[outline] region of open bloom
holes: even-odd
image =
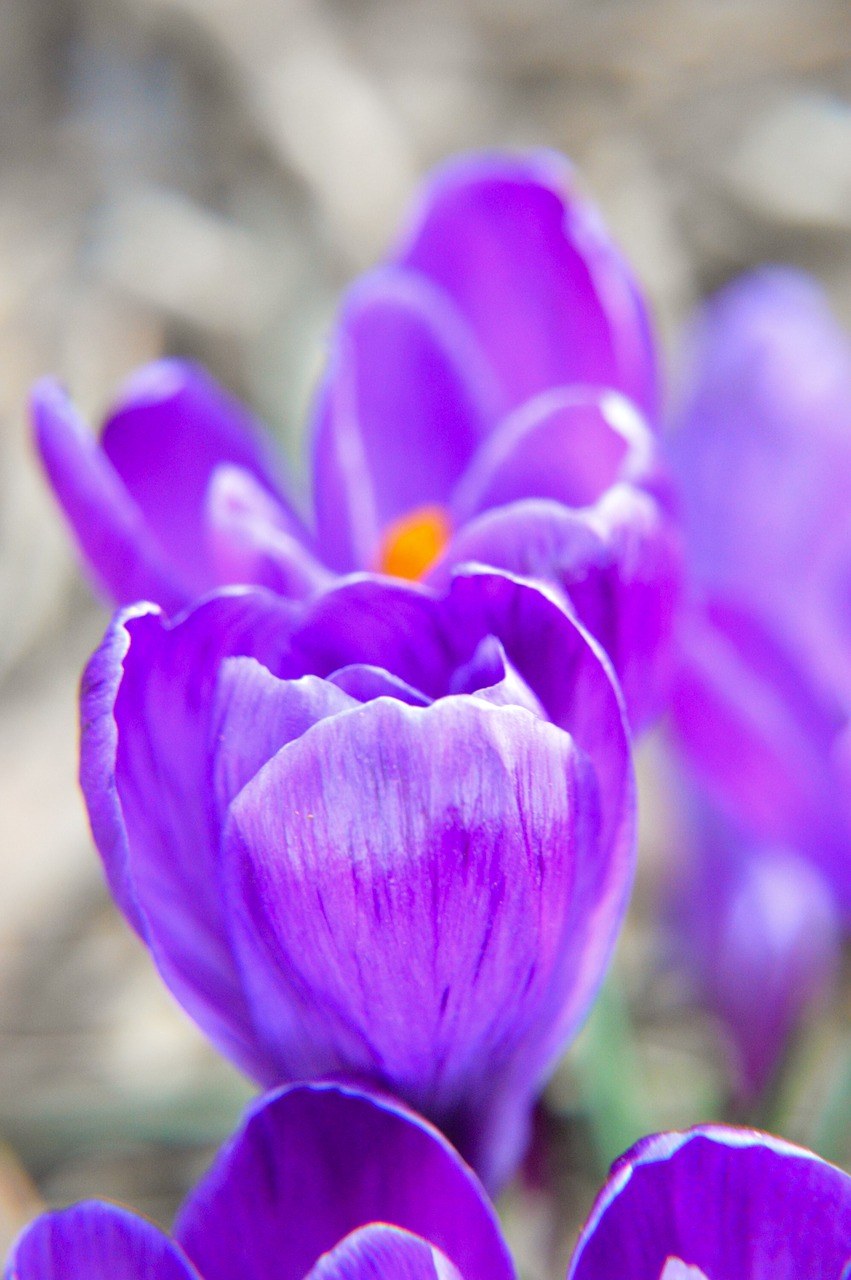
[[[473,1174],[436,1130],[393,1100],[332,1083],[286,1088],[260,1101],[185,1202],[170,1237],[148,1221],[116,1205],[93,1200],[41,1216],[16,1240],[6,1265],[5,1280],[243,1280],[373,1280],[376,1275],[413,1280],[513,1280],[514,1272],[490,1202]]]
[[[554,154],[468,156],[434,175],[419,194],[400,242],[382,266],[353,285],[340,310],[309,428],[313,469],[313,514],[304,522],[291,505],[262,433],[243,408],[198,369],[179,361],[158,362],[134,375],[109,414],[99,443],[87,432],[63,390],[50,380],[39,384],[32,399],[36,434],[44,465],[96,580],[115,601],[150,598],[171,612],[218,584],[238,582],[268,586],[290,598],[307,598],[326,588],[332,575],[361,570],[444,583],[452,566],[473,560],[549,581],[563,591],[614,662],[634,724],[645,723],[665,693],[680,571],[680,550],[650,422],[656,415],[656,365],[649,320],[636,283],[591,206],[574,191],[569,166]]]
[[[811,1153],[768,1135],[719,1126],[709,1126],[682,1133],[667,1133],[644,1139],[616,1162],[582,1232],[568,1271],[568,1280],[743,1280],[844,1280],[851,1255],[851,1177]]]
[[[305,607],[257,589],[216,593],[171,624],[152,604],[119,613],[83,677],[81,777],[95,837],[114,896],[149,947],[171,991],[221,1048],[264,1084],[344,1070],[381,1083],[439,1122],[490,1183],[500,1182],[522,1149],[529,1108],[544,1073],[584,1016],[602,977],[628,895],[634,855],[633,781],[622,707],[605,658],[558,603],[531,584],[490,571],[458,573],[444,592],[367,575],[342,581]]]
[[[17,1239],[6,1265],[5,1280],[224,1280],[372,1280],[379,1275],[411,1280],[515,1280],[516,1274],[494,1213],[480,1184],[438,1131],[392,1100],[340,1084],[319,1083],[286,1088],[260,1101],[183,1205],[171,1238],[147,1221],[114,1205],[93,1201],[40,1217]],[[645,1138],[616,1163],[583,1230],[567,1274],[572,1280],[844,1280],[851,1238],[851,1178],[808,1152],[766,1135],[718,1126]]]
[[[693,595],[681,631],[681,657],[672,693],[673,721],[685,758],[716,804],[754,841],[782,846],[811,861],[829,886],[845,918],[851,918],[851,818],[844,776],[851,696],[851,627],[848,603],[851,580],[851,345],[838,329],[815,285],[797,273],[769,269],[739,280],[710,302],[698,323],[682,419],[670,445],[672,466],[680,490]]]

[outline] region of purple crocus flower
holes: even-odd
[[[673,723],[684,757],[717,806],[755,843],[779,845],[814,863],[846,918],[851,918],[851,815],[842,781],[851,702],[851,627],[848,604],[851,575],[851,417],[851,346],[836,326],[817,287],[800,274],[776,269],[758,272],[731,285],[707,306],[696,329],[684,406],[669,452],[681,496],[693,593],[681,632],[681,659],[672,694]]]
[[[170,1238],[149,1221],[113,1204],[93,1200],[41,1216],[19,1236],[6,1263],[5,1280],[234,1280],[372,1280],[379,1275],[408,1280],[514,1280],[514,1270],[489,1201],[474,1175],[435,1129],[391,1099],[368,1094],[341,1084],[320,1083],[286,1088],[259,1101],[183,1205]]]
[[[735,1098],[739,1105],[752,1103],[770,1084],[791,1038],[823,1003],[838,973],[840,936],[838,912],[831,890],[811,863],[784,846],[752,841],[701,797],[691,796],[685,839],[678,842],[678,864],[671,889],[674,945],[701,1001],[721,1020],[730,1037]],[[688,789],[680,782],[678,794]]]
[[[179,1212],[172,1239],[148,1222],[114,1205],[93,1201],[40,1217],[19,1237],[7,1261],[5,1280],[179,1280],[368,1280],[390,1275],[406,1280],[515,1280],[516,1275],[493,1211],[479,1183],[438,1131],[392,1100],[340,1084],[317,1083],[283,1089],[258,1103]],[[808,1152],[767,1135],[719,1126],[645,1138],[616,1163],[582,1232],[568,1272],[568,1280],[784,1280],[844,1280],[851,1247],[851,1177]]]
[[[851,1177],[809,1152],[766,1134],[710,1125],[683,1133],[671,1133],[645,1138],[616,1162],[584,1228],[568,1271],[568,1280],[742,1280],[845,1280],[851,1256]]]
[[[114,896],[147,945],[172,992],[222,1050],[266,1085],[345,1070],[390,1088],[443,1127],[490,1184],[499,1184],[522,1150],[529,1110],[542,1077],[583,1018],[600,983],[626,903],[634,857],[633,779],[621,701],[600,650],[552,597],[533,585],[490,570],[457,573],[444,592],[370,575],[347,579],[304,606],[259,589],[219,592],[170,623],[155,605],[138,605],[118,614],[83,678],[81,776],[94,834]]]
[[[832,316],[821,288],[804,273],[775,267],[761,269],[735,281],[706,304],[693,329],[681,413],[669,446],[682,509],[691,573],[704,589],[750,609],[802,657],[818,681],[850,692],[851,614],[851,342]]]
[[[552,582],[565,594],[616,665],[634,724],[643,724],[658,708],[666,686],[681,556],[650,423],[656,415],[656,360],[649,322],[637,284],[592,207],[575,191],[570,169],[559,156],[541,152],[523,156],[488,154],[458,160],[429,179],[409,215],[402,239],[381,267],[353,285],[341,308],[311,420],[314,516],[306,525],[294,511],[262,435],[247,413],[199,369],[178,361],[162,361],[136,373],[109,414],[99,444],[88,434],[63,390],[50,380],[35,389],[32,411],[42,460],[95,579],[119,603],[148,597],[172,612],[216,585],[232,582],[263,584],[291,598],[309,598],[327,586],[331,575],[363,570],[444,584],[452,566],[472,560]]]

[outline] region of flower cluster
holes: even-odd
[[[321,1082],[286,1087],[258,1103],[180,1209],[171,1239],[143,1218],[98,1200],[42,1216],[19,1238],[6,1265],[6,1280],[222,1280],[246,1275],[254,1280],[367,1280],[389,1276],[411,1280],[517,1280],[496,1216],[479,1181],[437,1130],[391,1099],[343,1085]],[[569,1267],[567,1280],[783,1280],[844,1277],[851,1240],[851,1177],[803,1150],[764,1135],[716,1126],[654,1136],[640,1142],[616,1163],[587,1220]]]
[[[200,368],[161,360],[129,380],[96,441],[59,384],[47,379],[33,393],[34,432],[45,468],[97,587],[120,606],[82,679],[80,780],[111,894],[177,999],[221,1051],[271,1092],[261,1100],[181,1210],[172,1238],[130,1213],[96,1201],[40,1218],[16,1243],[7,1280],[231,1280],[238,1275],[289,1280],[512,1280],[515,1272],[488,1197],[518,1169],[540,1087],[594,1003],[626,909],[637,850],[632,739],[668,709],[678,755],[676,793],[690,797],[671,913],[692,977],[737,1038],[740,1099],[764,1092],[786,1040],[835,971],[840,929],[851,908],[851,744],[848,497],[851,358],[806,282],[782,273],[761,275],[717,299],[701,322],[677,432],[663,442],[655,338],[633,274],[557,155],[470,157],[448,166],[424,187],[387,261],[351,286],[335,323],[310,420],[311,512],[298,511],[262,427]],[[851,1252],[851,1178],[812,1154],[764,1134],[718,1126],[646,1138],[616,1163],[577,1243],[568,1280],[756,1280],[844,1276]],[[794,506],[776,498],[794,474]],[[809,381],[791,372],[803,349]]]

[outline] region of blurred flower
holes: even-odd
[[[327,586],[332,574],[361,570],[444,583],[452,566],[471,560],[550,581],[563,591],[610,655],[622,682],[633,723],[642,724],[658,709],[666,688],[681,555],[652,430],[657,401],[655,351],[645,306],[629,268],[613,246],[595,210],[574,189],[570,168],[559,156],[541,152],[524,156],[482,155],[458,160],[430,178],[409,215],[404,236],[385,264],[353,285],[340,311],[311,423],[315,527],[310,533],[290,504],[261,435],[247,413],[200,370],[179,361],[162,361],[135,374],[109,415],[99,445],[82,425],[66,395],[52,380],[39,384],[32,397],[36,434],[45,468],[99,586],[119,603],[149,597],[171,612],[210,588],[228,582],[259,583],[293,598],[308,598]]]
[[[440,1124],[492,1185],[510,1171],[524,1144],[528,1113],[541,1079],[586,1012],[603,975],[626,902],[634,857],[633,781],[622,707],[605,659],[554,599],[534,586],[495,572],[471,571],[456,574],[445,592],[368,575],[343,581],[305,606],[256,589],[217,593],[170,624],[155,606],[137,605],[118,615],[83,677],[81,779],[96,840],[114,896],[149,948],[173,993],[223,1051],[265,1084],[347,1070],[390,1088]]]
[[[750,1103],[770,1085],[791,1037],[821,1007],[837,975],[839,962],[839,922],[833,896],[813,865],[782,846],[753,843],[707,804],[693,799],[686,848],[680,848],[673,895],[675,944],[700,997],[727,1027],[734,1051],[735,1092],[739,1103]]]
[[[851,345],[833,318],[820,287],[802,272],[765,267],[732,283],[707,304],[694,326],[684,381],[684,403],[669,447],[681,503],[691,572],[704,589],[752,610],[805,660],[817,681],[851,691]]]
[[[831,892],[843,917],[851,919],[851,808],[842,775],[848,714],[837,693],[819,685],[801,655],[795,653],[752,611],[715,596],[702,604],[695,603],[685,614],[681,630],[681,664],[675,677],[670,707],[677,745],[695,784],[749,842],[785,848],[810,861]]]
[[[372,1280],[378,1274],[414,1280],[513,1280],[514,1270],[489,1201],[475,1177],[436,1130],[397,1103],[341,1084],[302,1084],[265,1097],[249,1111],[242,1128],[223,1149],[181,1209],[171,1238],[150,1222],[116,1205],[93,1200],[41,1216],[19,1236],[6,1263],[5,1280],[232,1280],[236,1277],[267,1280]]]
[[[818,1277],[843,1280],[851,1246],[851,1176],[807,1151],[762,1133],[709,1125],[683,1133],[667,1133],[644,1139],[616,1162],[582,1232],[568,1274],[568,1280],[742,1280],[801,1280]]]
[[[681,634],[681,660],[672,691],[673,722],[684,756],[717,805],[755,842],[781,846],[811,861],[829,886],[846,918],[851,916],[851,813],[842,781],[851,695],[851,346],[832,320],[820,292],[804,275],[769,268],[735,282],[709,303],[696,326],[679,427],[670,440],[670,457],[681,496],[692,592]]]

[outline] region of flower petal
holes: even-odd
[[[540,151],[524,155],[489,153],[453,161],[428,182],[411,217],[411,226],[395,257],[400,264],[419,272],[446,291],[484,349],[502,391],[500,412],[505,413],[546,389],[580,382],[610,386],[629,396],[653,420],[657,399],[655,357],[649,319],[633,274],[609,238],[596,210],[575,192],[569,165],[556,154]]]
[[[314,432],[314,485],[319,539],[324,557],[335,569],[377,568],[381,531],[393,520],[416,508],[444,503],[486,429],[486,394],[474,372],[477,361],[474,344],[449,302],[426,281],[404,271],[383,269],[359,281],[347,299],[333,337],[327,373],[318,394]]]
[[[669,452],[681,491],[683,514],[696,574],[704,584],[774,597],[790,579],[805,586],[822,545],[847,512],[851,446],[847,426],[847,406],[851,397],[851,344],[831,314],[824,292],[804,272],[768,267],[747,274],[720,291],[701,311],[692,334],[685,404],[680,408],[678,429],[670,435]]]
[[[280,680],[253,657],[233,657],[223,661],[217,679],[211,718],[212,780],[218,812],[223,823],[230,802],[254,775],[282,746],[299,737],[315,723],[358,705],[357,700],[337,684],[309,675],[296,679]]]
[[[558,503],[542,499],[519,501],[483,513],[459,529],[427,580],[439,587],[455,566],[476,562],[553,584],[568,598],[581,621],[602,645],[617,672],[635,730],[645,727],[664,704],[672,677],[674,631],[681,595],[682,553],[675,527],[651,496],[628,485],[618,484],[593,508],[577,512]]]
[[[335,1248],[319,1260],[309,1273],[308,1280],[383,1280],[390,1275],[396,1280],[461,1280],[460,1273],[442,1254],[417,1236],[380,1224],[359,1229],[348,1236]]]
[[[787,848],[753,843],[705,804],[694,804],[690,813],[692,841],[679,851],[672,901],[676,945],[701,999],[721,1018],[731,1037],[739,1098],[749,1103],[768,1086],[792,1035],[820,1010],[837,974],[840,949],[839,919],[829,888],[812,865]]]
[[[608,1280],[615,1275],[635,1280],[658,1280],[670,1257],[699,1268],[710,1280],[800,1280],[804,1277],[840,1277],[848,1261],[851,1236],[851,1177],[808,1152],[768,1135],[711,1125],[684,1133],[663,1134],[643,1140],[615,1164],[580,1237],[567,1280]]]
[[[415,1234],[440,1251],[466,1280],[513,1280],[514,1272],[493,1210],[480,1184],[439,1132],[396,1102],[340,1083],[299,1084],[268,1096],[253,1107],[243,1127],[190,1196],[179,1216],[174,1233],[207,1280],[304,1280],[318,1260],[360,1227],[380,1222]]]
[[[210,739],[214,689],[220,662],[231,655],[245,653],[272,663],[287,643],[291,606],[267,593],[220,593],[170,627],[154,606],[139,606],[118,615],[84,674],[81,697],[81,781],[95,837],[116,901],[150,946],[168,986],[213,1039],[239,1061],[257,1071],[243,998],[223,925],[218,862],[219,836],[210,776]]]
[[[485,509],[524,499],[551,499],[571,507],[593,506],[611,486],[622,480],[639,481],[651,472],[654,452],[653,436],[629,402],[615,391],[577,386],[547,390],[511,413],[483,443],[455,492],[452,508],[457,526]]]
[[[219,465],[212,472],[207,491],[205,509],[207,548],[217,581],[224,583],[244,583],[264,586],[288,598],[307,598],[326,588],[333,577],[312,554],[302,536],[296,536],[280,506],[249,472],[231,465]]]
[[[328,682],[337,686],[359,702],[366,702],[378,697],[389,696],[411,705],[422,706],[428,705],[429,699],[407,683],[378,666],[362,663],[351,663],[328,675]]]
[[[197,1273],[180,1248],[153,1224],[115,1205],[90,1200],[61,1211],[43,1214],[24,1230],[12,1247],[4,1272],[4,1280],[199,1280]]]
[[[155,362],[138,370],[125,385],[105,424],[101,446],[157,539],[196,594],[217,584],[204,552],[203,533],[207,488],[214,468],[226,463],[248,470],[277,502],[291,534],[304,537],[303,527],[286,503],[269,442],[248,412],[201,368],[184,361],[170,359]]]
[[[186,586],[177,566],[173,565],[147,525],[144,514],[125,487],[122,480],[81,419],[64,390],[53,379],[44,379],[32,389],[31,408],[35,439],[48,479],[77,539],[78,545],[101,593],[122,604],[141,599],[155,599],[170,611],[178,608],[186,596]]]
[[[813,859],[832,887],[845,912],[851,911],[851,875],[847,855],[847,819],[841,810],[843,799],[829,765],[844,719],[842,710],[814,684],[808,671],[756,616],[718,596],[690,614],[682,630],[682,657],[671,701],[672,722],[685,758],[719,808],[754,838],[786,845]]]
[[[504,1135],[491,1129],[511,1090],[523,1091],[514,1104],[522,1115],[550,1059],[585,1012],[601,977],[610,941],[611,850],[600,844],[598,780],[567,734],[517,707],[498,708],[470,698],[444,698],[425,710],[383,699],[321,723],[278,753],[234,800],[225,842],[234,877],[229,897],[235,912],[233,932],[259,1027],[274,1038],[282,1006],[296,1010],[302,1032],[292,1044],[279,1041],[279,1057],[290,1077],[347,1070],[392,1087],[451,1132],[491,1182],[503,1175],[518,1151],[493,1153]]]
[[[501,706],[512,705],[521,706],[542,718],[546,718],[544,710],[532,691],[509,662],[501,643],[494,635],[487,635],[479,644],[469,662],[456,669],[450,684],[451,693],[467,694]]]

